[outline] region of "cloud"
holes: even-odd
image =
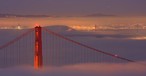
[[[59,67],[48,67],[50,66],[41,69],[39,70],[35,70],[33,67],[29,66],[23,66],[10,68],[0,69],[0,75],[3,76],[146,76],[146,66],[142,65],[135,64],[131,63],[125,64],[95,64],[89,63],[91,64],[81,64],[71,65]]]

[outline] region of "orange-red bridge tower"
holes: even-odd
[[[43,65],[42,51],[42,27],[38,26],[36,26],[35,29],[35,50],[34,61],[34,65],[35,69],[41,68]]]

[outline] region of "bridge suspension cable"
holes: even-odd
[[[81,43],[68,38],[60,34],[54,32],[45,28],[43,28],[44,30],[50,34],[57,36],[63,39],[76,44],[80,46],[84,46],[83,47],[91,49],[93,51],[95,51],[109,56],[119,59],[130,62],[137,62],[133,60],[132,60],[122,57],[119,56],[115,54],[113,54],[99,50],[94,48]]]
[[[12,44],[21,39],[25,36],[26,36],[30,33],[34,31],[34,29],[30,29],[30,30],[24,33],[12,40],[5,44],[1,46],[0,45],[0,50],[7,47],[8,46]]]

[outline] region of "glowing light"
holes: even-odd
[[[22,29],[20,25],[16,27],[18,28],[16,29],[21,30]]]
[[[116,55],[113,56],[118,57],[117,53]]]
[[[96,29],[95,26],[87,26],[77,25],[75,26],[71,26],[72,29],[79,30],[88,31],[92,31]]]
[[[39,60],[38,56],[35,56],[34,65],[35,69],[38,69],[39,67],[38,58]]]
[[[146,38],[146,37],[134,37],[136,38],[132,38],[130,39],[141,40],[145,40]]]
[[[40,25],[36,23],[35,26],[36,27],[38,27]]]

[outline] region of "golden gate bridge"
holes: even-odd
[[[116,54],[111,53],[102,51],[87,45],[79,42],[67,37],[55,32],[48,29],[40,26],[36,26],[35,28],[31,29],[17,37],[11,41],[1,46],[0,47],[0,67],[2,68],[15,66],[22,65],[33,65],[36,69],[40,68],[44,66],[60,66],[77,64],[86,63],[128,63],[128,62],[132,63],[136,63],[141,64],[136,61],[131,59],[120,56]]]

